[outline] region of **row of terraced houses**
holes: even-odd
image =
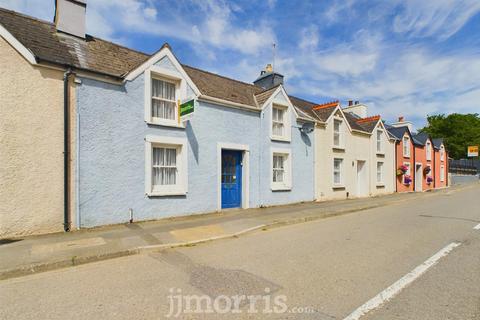
[[[411,124],[403,119],[388,126],[379,116],[369,116],[367,106],[357,101],[350,101],[343,108],[338,101],[320,104],[289,95],[284,87],[283,76],[268,66],[253,83],[245,83],[183,64],[176,57],[169,45],[165,44],[155,54],[149,55],[85,34],[86,0],[57,0],[54,23],[50,23],[0,8],[0,142],[0,237],[42,233],[224,210],[228,208],[251,208],[309,201],[319,201],[374,196],[396,192],[420,191],[447,186],[447,153],[441,140],[430,139],[429,135],[412,133]]]

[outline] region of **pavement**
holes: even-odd
[[[412,193],[394,194],[377,197],[336,201],[303,203],[291,205],[242,210],[228,210],[223,212],[201,215],[197,215],[153,221],[88,229],[67,233],[60,233],[14,239],[10,242],[4,240],[0,246],[0,280],[15,277],[109,259],[177,247],[190,246],[200,243],[239,236],[257,230],[310,221],[364,210],[392,205],[401,202],[406,202],[451,192],[455,192],[472,187],[471,183],[425,193]]]
[[[470,186],[417,195],[414,204],[410,195],[403,195],[386,205],[307,222],[257,230],[239,237],[128,256],[0,281],[0,319],[82,319],[157,319],[164,318],[193,319],[310,319],[331,320],[335,319],[402,320],[480,320],[480,237],[478,201],[480,184]],[[197,297],[213,299],[236,296],[263,296],[251,313],[252,302],[241,304],[239,313],[228,313],[185,312],[188,298]],[[385,290],[411,274],[433,257],[439,259],[410,283],[364,315],[354,319],[350,315],[380,294],[385,297]],[[267,301],[275,301],[282,297],[288,309],[266,314]],[[457,244],[448,253],[437,255],[453,243]]]

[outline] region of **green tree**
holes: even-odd
[[[480,145],[480,119],[479,114],[459,114],[455,113],[445,116],[444,114],[438,115],[427,116],[427,125],[419,131],[428,133],[433,138],[443,138],[445,145],[450,157],[455,159],[466,158],[467,156],[467,146],[472,145]]]

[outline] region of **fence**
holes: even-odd
[[[467,175],[475,175],[480,173],[480,160],[478,159],[461,159],[459,160],[449,159],[449,173]]]

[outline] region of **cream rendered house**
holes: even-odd
[[[315,151],[316,199],[320,201],[351,198],[365,197],[394,192],[394,142],[390,137],[379,116],[371,117],[366,117],[367,106],[357,103],[342,110],[338,102],[334,102],[325,104],[313,106],[310,113],[317,117],[317,124],[315,128]]]

